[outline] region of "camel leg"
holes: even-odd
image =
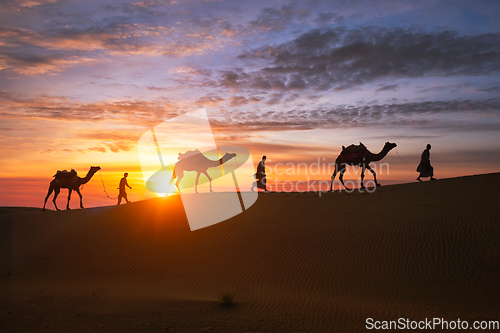
[[[66,210],[70,210],[69,204],[70,202],[72,191],[72,189],[68,189],[68,193],[67,206]]]
[[[57,207],[56,203],[56,199],[60,192],[60,189],[59,188],[55,188],[54,191],[54,193],[53,200],[52,200],[57,211],[61,210]]]
[[[335,164],[335,168],[334,172],[331,177],[331,185],[330,190],[332,193],[333,189],[334,180],[338,171],[338,167],[336,163]]]
[[[382,185],[378,183],[376,179],[376,173],[368,164],[366,168],[373,174],[373,175],[376,187],[377,186],[381,186]]]
[[[361,188],[365,188],[364,186],[364,182],[363,182],[365,174],[365,171],[367,167],[364,163],[362,166],[361,181]]]
[[[51,186],[49,186],[48,194],[47,195],[45,199],[43,207],[43,211],[45,211],[45,209],[46,203],[48,199],[54,190],[55,189]]]
[[[178,177],[176,184],[177,187],[180,194],[181,194],[181,192],[180,183],[182,179],[184,176],[183,172],[182,171]]]
[[[212,187],[212,183],[211,185],[212,178],[208,175],[207,171],[202,172],[204,173],[209,180],[210,190],[210,192],[213,192]]]
[[[345,185],[343,180],[343,176],[346,170],[346,166],[345,165],[341,165],[340,174],[339,179],[346,190],[351,190],[345,186],[347,185]]]
[[[195,193],[198,193],[197,188],[198,183],[199,179],[201,173],[199,172],[198,172],[196,177],[195,184]]]
[[[167,190],[167,194],[170,193],[170,189],[169,191],[172,182],[173,182],[176,177],[176,175],[175,168],[174,168],[172,176],[170,180],[169,179],[169,184]]]
[[[83,205],[83,200],[82,195],[79,188],[78,188],[75,190],[78,195],[79,195],[80,199],[80,206],[83,210],[84,206]]]

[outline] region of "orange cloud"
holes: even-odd
[[[165,55],[174,56],[182,56],[192,54],[202,53],[208,50],[216,50],[222,46],[214,40],[214,37],[204,32],[193,34],[175,31],[175,36],[164,39],[175,30],[162,26],[151,26],[125,22],[112,24],[101,28],[94,27],[84,30],[64,30],[55,34],[43,34],[26,29],[4,27],[0,29],[0,37],[5,40],[1,44],[6,47],[19,47],[27,45],[32,45],[42,47],[48,50],[82,50],[86,51],[105,50],[111,54],[130,55],[136,55],[143,54],[155,56]]]
[[[56,3],[60,1],[58,0],[22,0],[24,1],[19,1],[19,5],[22,7],[29,7],[29,8],[41,5],[43,5],[51,3]]]
[[[0,55],[0,69],[11,69],[14,71],[24,75],[37,75],[46,74],[55,75],[69,68],[82,65],[89,66],[93,65],[99,62],[98,60],[86,57],[74,56],[63,58],[57,58],[38,56],[37,59],[30,59],[16,58],[3,55]]]
[[[59,96],[40,95],[35,97],[28,97],[15,95],[5,91],[0,91],[0,111],[4,117],[29,118],[38,118],[71,121],[93,121],[116,120],[137,125],[149,126],[160,122],[168,118],[184,113],[186,109],[194,107],[188,103],[182,102],[177,103],[160,100],[147,101],[139,100],[108,100],[92,103],[83,103],[63,97]]]
[[[0,56],[0,70],[9,69],[21,74],[26,75],[56,74],[72,67],[80,65],[90,66],[107,61],[105,57],[89,53],[85,55],[65,54],[58,53],[50,54],[46,51],[85,51],[89,52],[101,50],[112,56],[135,56],[139,55],[158,56],[184,56],[203,53],[221,48],[221,44],[211,35],[206,32],[192,34],[174,30],[163,26],[150,26],[124,22],[111,24],[103,27],[93,27],[86,29],[70,29],[58,31],[54,33],[40,33],[32,30],[6,27],[0,27],[0,45],[6,49]],[[31,46],[42,47],[46,52],[27,53],[26,48]]]

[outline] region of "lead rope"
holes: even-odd
[[[114,198],[110,197],[105,187],[101,173],[99,171],[100,178],[103,186],[104,192],[109,199],[114,200],[118,198],[116,197]]]
[[[398,156],[402,163],[405,167],[406,168],[411,171],[413,171],[413,169],[409,168],[405,162],[404,164],[404,162],[400,155],[399,154],[398,150],[397,149],[396,147],[395,150]]]
[[[254,173],[250,175],[249,175],[245,173],[240,170],[239,172],[244,176],[246,177],[250,177],[254,178],[255,173]],[[238,162],[237,161],[237,157],[239,156],[235,156],[234,161],[235,161],[236,169],[234,171],[238,170],[239,168]],[[253,166],[253,161],[252,164]],[[243,165],[242,163],[241,165]]]

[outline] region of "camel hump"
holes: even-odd
[[[178,160],[179,160],[193,156],[201,155],[201,152],[197,149],[193,150],[189,150],[184,153],[179,153],[178,156]]]
[[[53,177],[60,178],[71,178],[77,176],[77,172],[73,169],[70,170],[72,171],[62,170],[57,170],[57,171],[55,175],[53,175]]]
[[[352,144],[347,147],[342,146],[342,150],[341,154],[355,153],[362,152],[366,151],[367,149],[365,145],[360,142],[359,141],[359,145],[356,145]]]

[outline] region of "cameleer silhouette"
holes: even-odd
[[[429,179],[433,180],[437,180],[432,176],[434,176],[433,172],[433,168],[430,163],[430,155],[431,145],[427,144],[426,148],[423,152],[422,151],[420,164],[418,166],[416,171],[420,173],[419,177],[416,179],[421,182],[422,182],[421,177],[432,177]]]
[[[99,166],[91,166],[89,171],[84,178],[79,178],[74,170],[70,172],[61,172],[59,171],[54,175],[55,179],[50,182],[49,190],[47,195],[43,206],[43,210],[45,210],[46,203],[50,195],[54,192],[53,202],[56,210],[60,210],[56,204],[56,199],[60,192],[60,188],[67,188],[69,191],[68,196],[67,205],[66,209],[70,211],[69,204],[71,198],[71,194],[73,190],[77,192],[80,198],[80,207],[83,208],[82,194],[80,192],[80,186],[87,183],[92,177],[95,173],[101,169]]]
[[[388,153],[391,150],[397,146],[395,143],[386,142],[382,150],[377,154],[371,153],[361,142],[359,146],[352,145],[346,148],[344,146],[342,151],[335,161],[335,170],[331,178],[331,184],[330,191],[333,191],[333,184],[336,174],[340,171],[339,179],[346,190],[350,190],[345,185],[343,181],[343,175],[347,165],[357,165],[362,167],[361,180],[361,188],[364,188],[363,179],[364,179],[365,169],[368,169],[373,175],[376,186],[381,186],[376,179],[376,173],[369,165],[369,163],[382,160]]]
[[[265,169],[266,156],[264,155],[259,163],[257,167],[256,177],[257,181],[257,187],[258,189],[262,189],[267,192],[267,181]]]
[[[195,192],[198,193],[197,188],[199,178],[201,173],[205,174],[205,176],[209,179],[210,185],[210,192],[212,192],[212,178],[208,175],[207,170],[208,168],[219,167],[224,163],[233,158],[237,155],[233,153],[227,153],[220,159],[215,160],[211,160],[206,157],[197,149],[196,150],[188,151],[184,154],[180,153],[178,155],[178,161],[175,165],[173,174],[169,182],[169,186],[178,175],[176,186],[181,194],[180,183],[184,175],[184,171],[196,171],[197,175],[195,183]]]
[[[125,186],[129,187],[129,189],[133,189],[128,185],[127,181],[128,173],[124,173],[124,177],[120,179],[119,188],[118,202],[117,205],[121,205],[120,204],[123,197],[127,203],[131,203],[130,202],[128,199]]]

